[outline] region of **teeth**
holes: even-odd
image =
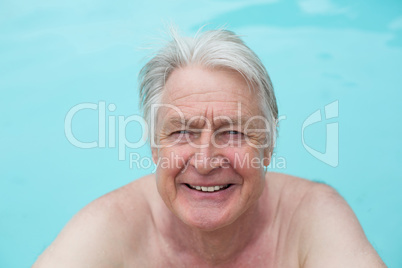
[[[205,192],[211,192],[218,191],[222,189],[226,188],[230,185],[225,185],[209,186],[210,187],[204,186],[197,186],[189,185],[191,188],[197,190]]]

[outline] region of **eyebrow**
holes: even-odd
[[[247,116],[241,115],[243,116],[230,116],[222,115],[220,116],[216,116],[213,121],[213,126],[216,128],[221,128],[231,126],[241,126],[246,124],[249,120],[253,120],[248,123],[248,128],[258,128],[258,120],[252,119],[254,117]],[[195,116],[190,118],[176,117],[172,117],[167,120],[167,124],[164,124],[165,126],[168,125],[175,127],[179,127],[188,126],[194,128],[201,128],[205,126],[206,122],[212,123],[208,119],[203,116]],[[199,119],[193,119],[197,117]]]

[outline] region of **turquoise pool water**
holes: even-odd
[[[201,25],[211,28],[224,25],[243,36],[245,41],[261,58],[270,73],[277,95],[281,119],[280,135],[272,169],[327,183],[336,188],[354,209],[369,239],[389,267],[402,267],[402,212],[401,138],[402,56],[402,3],[398,1],[337,1],[333,0],[265,1],[147,1],[33,1],[0,1],[0,158],[0,267],[28,267],[51,242],[66,223],[76,212],[92,200],[151,171],[149,149],[145,146],[135,149],[123,147],[119,135],[125,131],[132,143],[140,140],[139,124],[119,122],[119,118],[138,114],[136,84],[136,75],[146,59],[148,48],[158,47],[164,26],[172,21],[186,34],[193,35]],[[86,108],[73,116],[71,134],[91,149],[84,149],[73,145],[65,125],[68,112],[79,104]],[[138,155],[142,157],[142,168],[137,166]],[[117,141],[113,144],[113,132]]]

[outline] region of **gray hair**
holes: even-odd
[[[160,103],[165,83],[169,77],[173,70],[190,65],[199,65],[208,68],[226,68],[234,70],[238,72],[244,77],[248,84],[255,88],[257,96],[261,101],[261,109],[268,123],[268,138],[267,136],[268,147],[272,151],[274,146],[277,127],[278,111],[276,100],[272,84],[268,74],[263,64],[256,54],[234,33],[230,31],[222,29],[206,31],[201,33],[197,33],[194,38],[183,37],[179,35],[175,29],[170,30],[172,40],[166,44],[166,46],[159,50],[156,54],[142,69],[139,74],[139,82],[140,106],[143,110],[144,116],[149,126],[151,126],[151,108],[152,104]]]

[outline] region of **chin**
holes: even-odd
[[[232,215],[236,213],[230,213],[227,211],[222,211],[221,209],[199,208],[197,209],[193,209],[185,213],[179,213],[182,215],[177,215],[186,225],[194,229],[197,229],[201,231],[210,232],[223,228],[229,225],[234,222],[238,218]]]

